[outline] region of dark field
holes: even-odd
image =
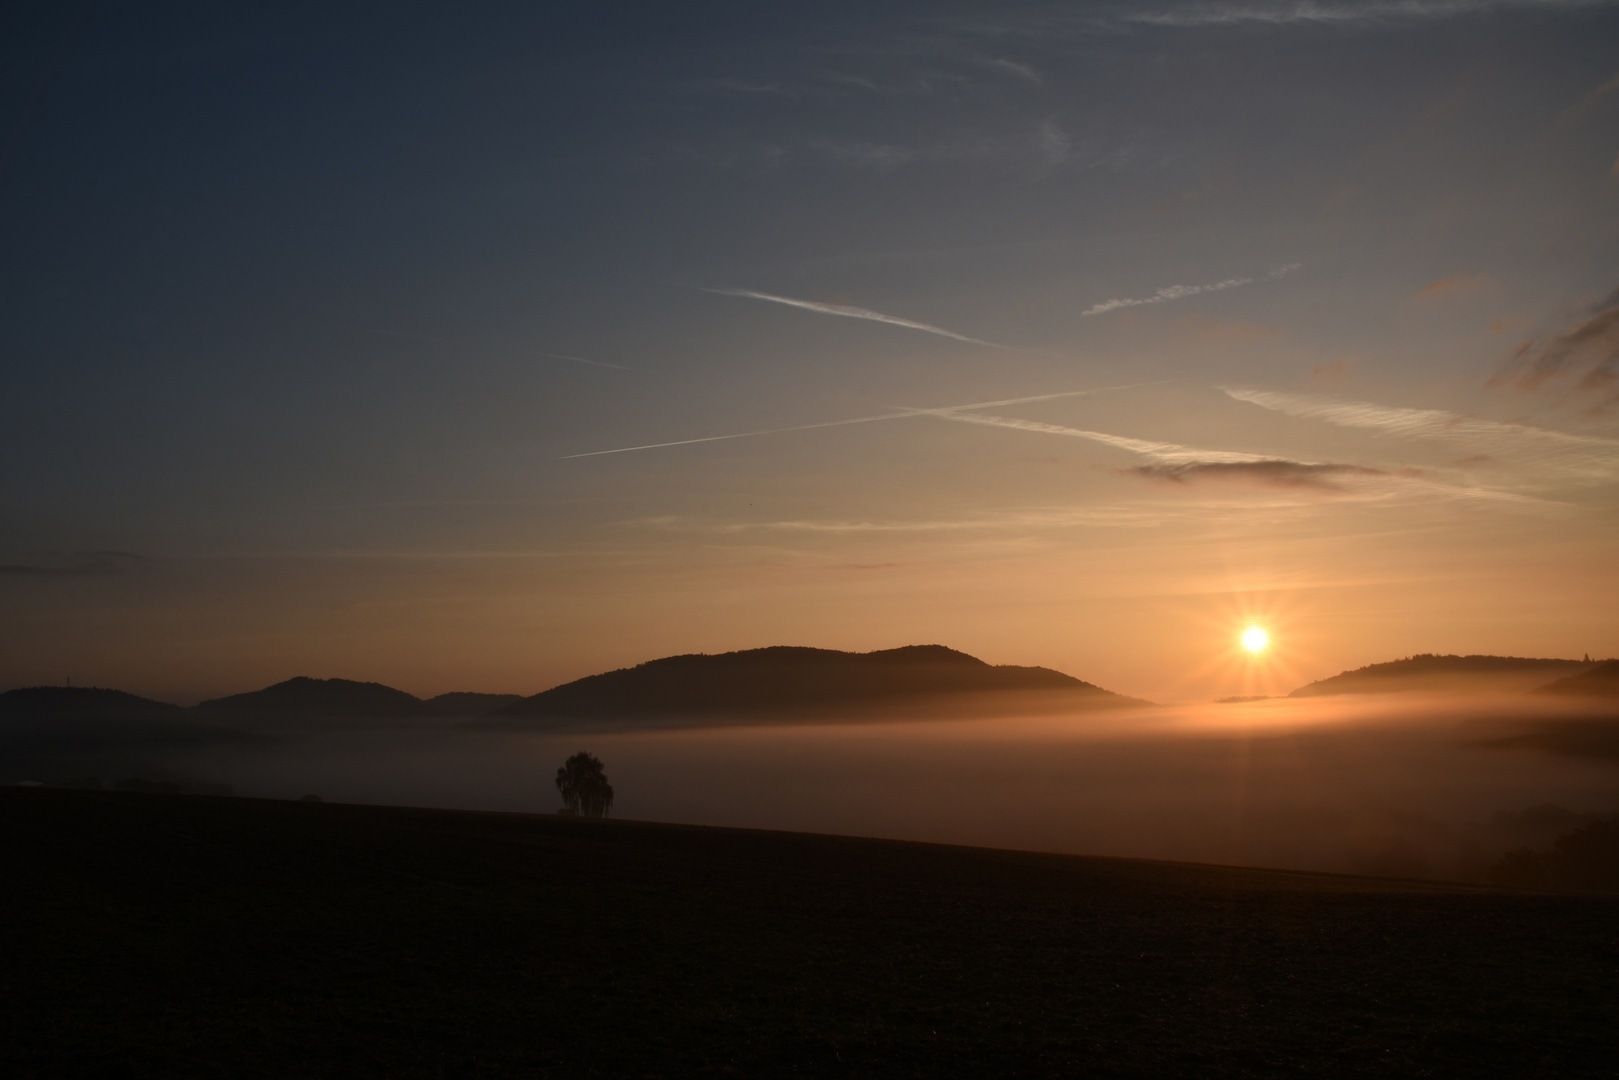
[[[1503,892],[1340,877],[1046,855],[809,835],[460,812],[177,796],[0,788],[3,1037],[0,1064],[7,1076],[677,1076],[682,1075],[1619,1076],[1619,899]]]

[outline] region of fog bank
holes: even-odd
[[[76,750],[72,756],[30,763],[49,781],[97,773],[110,782],[129,774],[231,784],[239,795],[512,811],[549,813],[559,805],[551,778],[566,755],[584,748],[602,758],[618,794],[613,814],[622,818],[861,835],[1035,850],[1471,880],[1506,849],[1547,842],[1575,816],[1619,812],[1619,761],[1600,738],[1563,746],[1536,733],[1561,723],[1611,739],[1616,721],[1590,707],[1509,699],[1405,695],[1304,701],[1292,699],[1056,716],[553,733],[496,732],[421,725],[275,733],[211,745]]]

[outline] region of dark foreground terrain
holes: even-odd
[[[1056,856],[820,836],[525,816],[166,795],[0,788],[0,1016],[0,1070],[7,1075],[388,1077],[780,1075],[1143,1076],[1614,1076],[1619,1069],[1619,899],[1452,888],[1353,878]]]

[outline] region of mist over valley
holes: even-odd
[[[106,690],[43,687],[0,694],[0,764],[16,779],[114,784],[131,777],[193,786],[227,784],[239,795],[545,813],[557,805],[546,779],[557,762],[582,747],[607,762],[619,794],[614,814],[635,819],[874,836],[1033,850],[1476,881],[1510,850],[1548,847],[1572,827],[1619,812],[1619,712],[1601,676],[1615,664],[1488,657],[1417,657],[1334,676],[1281,698],[1164,706],[1129,698],[1044,668],[993,667],[940,645],[861,653],[779,648],[671,658],[586,678],[531,696],[461,693],[423,700],[378,684],[301,678],[184,709]]]

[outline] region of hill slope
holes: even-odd
[[[1,1067],[7,1075],[156,1077],[1055,1076],[1172,1077],[1610,1076],[1619,1046],[1619,973],[1612,943],[1619,900],[770,832],[398,808],[0,788],[0,857],[13,887],[1,890]]]
[[[1584,671],[1560,679],[1535,691],[1540,694],[1567,696],[1619,698],[1619,660],[1610,660],[1596,665]]]
[[[16,689],[0,694],[0,720],[124,720],[181,719],[186,711],[179,706],[143,698],[118,690],[99,688],[42,686]]]
[[[426,714],[425,702],[415,696],[380,684],[342,679],[318,679],[299,676],[260,690],[204,701],[195,707],[198,711],[244,717],[299,716],[349,718],[402,718]]]
[[[523,695],[473,692],[451,692],[438,695],[423,702],[426,712],[438,716],[460,716],[464,717],[481,715],[521,700]]]
[[[1476,655],[1459,656],[1453,655],[1421,654],[1404,659],[1370,665],[1311,683],[1291,692],[1290,698],[1343,694],[1402,692],[1406,691],[1528,690],[1550,679],[1580,671],[1591,665],[1585,661]]]
[[[240,734],[190,710],[111,689],[48,686],[17,689],[0,694],[0,769],[21,776],[43,767],[53,767],[111,752],[152,752],[240,739]]]
[[[1029,692],[1066,695],[1081,705],[1138,703],[1057,671],[1036,667],[995,666],[942,645],[905,647],[862,654],[802,647],[772,647],[713,655],[695,654],[668,657],[566,683],[493,712],[491,720],[792,712],[819,707],[893,703],[904,700],[948,695]]]

